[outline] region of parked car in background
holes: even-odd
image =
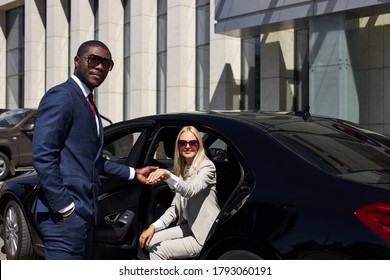
[[[32,141],[35,121],[37,113],[36,109],[14,109],[12,110],[6,110],[0,114],[0,181],[5,179],[10,174],[14,175],[18,171],[32,170]]]
[[[332,118],[311,115],[307,112],[273,113],[225,112],[168,114],[143,117],[114,124],[105,128],[105,141],[104,154],[111,159],[133,167],[156,165],[172,169],[176,136],[184,125],[193,125],[201,132],[207,155],[216,164],[218,200],[221,210],[197,259],[390,259],[390,153],[389,138],[363,129],[354,124]],[[94,231],[94,259],[148,259],[148,252],[139,248],[138,241],[140,233],[159,217],[170,204],[174,194],[163,181],[153,186],[142,185],[136,181],[118,181],[102,177],[99,199],[99,215]],[[7,259],[21,259],[42,257],[44,253],[42,239],[33,218],[33,204],[39,190],[37,174],[32,172],[5,181],[0,187],[1,236],[4,240]]]
[[[0,181],[5,179],[10,175],[15,175],[16,172],[24,172],[33,170],[32,161],[32,140],[34,132],[35,121],[37,116],[37,109],[0,109]],[[101,116],[103,121],[104,126],[112,124],[113,122],[104,116]]]

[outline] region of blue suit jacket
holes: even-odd
[[[103,138],[103,127],[99,116],[100,128],[100,137],[97,133],[96,121],[88,102],[74,79],[70,78],[65,82],[52,88],[44,96],[39,105],[33,141],[33,164],[39,175],[39,182],[42,190],[39,195],[36,206],[36,212],[57,212],[74,202],[76,211],[88,221],[94,222],[97,214],[98,189],[100,184],[100,174],[118,179],[128,180],[130,173],[129,167],[102,158]]]

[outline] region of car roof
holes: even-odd
[[[199,111],[195,112],[190,112],[170,113],[140,117],[132,120],[138,121],[153,120],[158,122],[161,121],[176,121],[180,120],[184,122],[188,121],[191,122],[198,122],[204,125],[212,125],[217,128],[223,119],[229,125],[236,123],[243,125],[255,126],[259,129],[265,131],[269,130],[273,127],[280,127],[288,123],[300,123],[325,121],[336,122],[341,122],[341,120],[317,115],[310,116],[310,118],[297,115],[293,112],[281,112],[277,111],[273,112],[263,111]]]
[[[266,134],[274,132],[296,132],[329,135],[335,133],[342,135],[349,135],[359,141],[366,142],[379,142],[383,145],[390,147],[390,137],[386,136],[382,134],[367,130],[354,123],[344,120],[336,118],[318,115],[310,115],[309,113],[300,111],[296,112],[290,112],[244,111],[198,111],[194,112],[170,113],[146,116],[133,119],[132,121],[149,121],[165,123],[172,122],[172,124],[180,124],[185,125],[188,123],[194,125],[199,124],[199,126],[208,127],[214,130],[219,130],[223,131],[225,136],[229,138],[232,137],[239,141],[244,143],[250,141],[249,139],[239,139],[238,135],[252,135],[251,132]]]

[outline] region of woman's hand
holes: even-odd
[[[152,224],[140,235],[139,240],[140,247],[143,248],[144,246],[148,247],[152,238],[153,238],[155,232],[155,228],[153,224]]]
[[[150,184],[154,184],[162,180],[165,180],[170,178],[171,176],[171,172],[168,170],[160,168],[149,174],[147,181]]]

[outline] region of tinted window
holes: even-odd
[[[153,151],[153,159],[155,163],[160,166],[171,167],[173,166],[174,152],[176,144],[176,138],[181,128],[182,127],[166,127],[161,129],[157,137],[158,141],[152,146],[155,147]],[[222,163],[228,161],[228,156],[227,154],[228,146],[225,141],[200,129],[199,131],[203,140],[206,154],[214,163]]]
[[[138,138],[141,133],[142,132],[132,132],[125,135],[121,135],[121,136],[117,138],[111,139],[111,141],[104,146],[103,152],[103,156],[111,160],[126,160],[135,142]]]
[[[355,140],[342,137],[337,137],[338,135],[322,135],[292,132],[286,133],[275,133],[274,137],[300,156],[311,163],[325,171],[334,174],[341,174],[348,173],[371,170],[375,170],[390,169],[389,156],[385,153],[385,149],[380,150],[361,142]]]
[[[18,123],[31,112],[29,111],[21,110],[17,110],[15,111],[7,111],[0,114],[0,127],[9,128],[14,126]]]

